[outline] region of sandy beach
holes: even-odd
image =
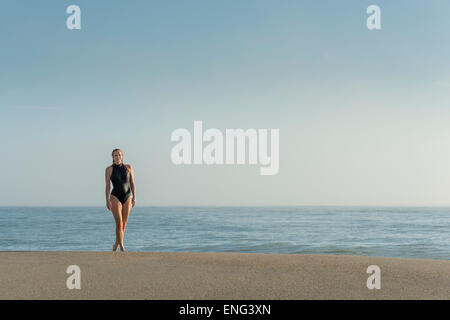
[[[450,260],[431,260],[331,255],[229,253],[146,252],[0,252],[0,299],[183,299],[294,299],[450,299]],[[381,271],[381,288],[369,290],[366,284],[369,275],[366,271],[369,265],[378,265]],[[81,271],[81,289],[67,289],[66,282],[71,275],[65,272],[70,265],[78,265]]]

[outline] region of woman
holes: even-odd
[[[133,170],[131,166],[123,163],[123,152],[119,149],[114,149],[112,152],[113,164],[107,167],[105,172],[106,188],[106,206],[113,214],[116,225],[116,241],[113,247],[113,251],[116,251],[119,245],[121,251],[126,251],[123,244],[124,234],[125,230],[131,208],[135,206],[136,202],[136,195]],[[110,180],[113,185],[113,189],[110,195]]]

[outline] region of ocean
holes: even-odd
[[[341,207],[298,206],[292,207],[136,207],[132,209],[125,234],[124,244],[127,251],[222,252],[358,255],[369,256],[435,259],[450,260],[450,208],[388,207]],[[110,251],[115,240],[115,226],[112,213],[104,207],[0,207],[0,251]]]

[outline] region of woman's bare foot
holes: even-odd
[[[120,244],[116,243],[113,245],[113,251],[112,249],[113,253],[115,251],[117,251],[117,249],[119,245]]]
[[[124,252],[125,250],[124,246],[122,245],[124,244],[120,244],[120,250]]]

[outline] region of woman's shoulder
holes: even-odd
[[[131,165],[129,164],[123,164],[125,165],[127,169],[132,170],[133,169]]]

